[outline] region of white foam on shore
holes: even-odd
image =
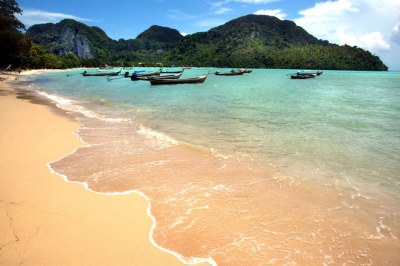
[[[137,133],[144,135],[148,140],[154,140],[158,147],[160,148],[164,148],[169,147],[172,145],[182,145],[197,149],[208,153],[213,156],[217,158],[225,159],[229,159],[235,156],[230,155],[225,155],[213,148],[209,148],[199,145],[193,144],[186,142],[177,140],[172,137],[171,137],[164,133],[156,131],[148,127],[144,126],[141,123],[139,126],[139,130],[137,130]]]
[[[70,153],[54,161],[47,163],[47,166],[52,173],[57,175],[63,178],[65,182],[70,183],[77,183],[83,185],[84,188],[89,191],[97,194],[110,196],[117,195],[127,195],[135,193],[141,196],[146,199],[147,203],[148,203],[146,211],[147,215],[151,218],[152,222],[151,228],[149,232],[149,238],[151,243],[157,248],[162,251],[170,254],[176,257],[183,263],[189,265],[194,265],[202,263],[207,263],[213,266],[217,266],[218,265],[211,257],[205,258],[191,257],[187,258],[176,252],[163,247],[157,244],[154,239],[153,234],[154,236],[154,231],[157,225],[156,219],[151,211],[151,202],[149,198],[142,192],[138,190],[132,190],[121,192],[99,192],[91,189],[87,182],[73,181],[69,180],[67,176],[59,173],[54,170],[51,166],[51,164],[61,160],[66,157],[74,153],[82,147],[78,147]]]
[[[187,258],[176,252],[168,249],[161,246],[156,243],[153,236],[157,223],[155,216],[151,213],[151,202],[148,196],[142,192],[138,190],[130,190],[122,192],[99,192],[91,189],[87,182],[77,181],[73,181],[69,180],[67,176],[57,172],[50,165],[59,161],[73,154],[82,148],[92,147],[91,145],[84,141],[79,135],[79,129],[72,134],[76,135],[85,146],[75,148],[74,150],[58,159],[47,163],[47,167],[49,168],[50,172],[59,176],[63,178],[65,182],[70,183],[77,183],[83,185],[84,188],[89,191],[97,194],[110,196],[117,195],[128,195],[134,193],[138,194],[145,198],[148,204],[146,211],[147,215],[151,218],[152,222],[151,228],[149,232],[149,239],[152,244],[157,248],[162,251],[170,254],[176,257],[183,263],[189,265],[194,265],[202,263],[207,263],[213,266],[217,266],[217,263],[210,257],[205,258],[191,257]]]
[[[178,141],[171,137],[165,134],[151,129],[140,124],[137,133],[144,135],[147,139],[151,140],[155,140],[158,145],[160,145],[160,147],[168,147],[172,145],[178,145],[179,143]]]
[[[118,118],[109,118],[105,117],[85,108],[84,106],[78,105],[76,101],[55,95],[49,94],[45,92],[41,91],[37,91],[38,94],[49,99],[50,100],[59,108],[68,112],[83,114],[85,117],[92,118],[108,122],[125,122],[129,121],[128,119]]]

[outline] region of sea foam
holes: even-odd
[[[43,91],[38,91],[38,94],[49,99],[50,100],[59,108],[66,111],[67,112],[78,113],[83,115],[88,118],[93,118],[104,121],[109,122],[125,122],[129,121],[128,119],[120,118],[109,118],[99,114],[84,107],[80,105],[79,105],[77,101],[65,98],[57,95],[49,94]]]

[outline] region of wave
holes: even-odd
[[[87,190],[93,193],[110,196],[119,195],[127,195],[135,193],[145,198],[148,204],[146,210],[147,215],[151,218],[152,224],[149,234],[149,239],[153,246],[164,252],[172,255],[179,259],[182,263],[189,265],[195,265],[205,263],[207,263],[212,266],[217,266],[216,261],[210,257],[186,257],[175,251],[160,246],[154,239],[154,232],[157,225],[157,221],[151,210],[152,206],[149,197],[144,193],[138,190],[129,190],[121,192],[101,192],[94,190],[90,187],[88,182],[71,180],[65,175],[56,171],[51,165],[62,160],[72,155],[77,152],[82,148],[92,147],[92,145],[84,141],[79,134],[80,130],[79,129],[73,133],[80,139],[83,144],[82,146],[76,148],[69,153],[53,161],[47,163],[47,166],[51,173],[55,174],[63,178],[64,181],[68,183],[77,183],[82,185]],[[107,118],[85,108],[85,107],[78,105],[76,101],[55,95],[48,94],[41,91],[39,94],[51,100],[59,108],[67,112],[83,114],[85,117],[98,119],[107,122],[131,122],[127,119],[121,119]],[[138,133],[146,135],[148,138],[157,139],[157,144],[161,147],[165,147],[165,145],[178,145],[178,141],[162,133],[150,129],[140,125]]]
[[[93,118],[104,121],[109,122],[128,122],[129,120],[130,119],[118,118],[112,118],[106,117],[88,109],[78,104],[78,102],[67,98],[56,95],[50,94],[47,93],[42,91],[38,91],[38,94],[50,100],[59,108],[69,113],[78,113],[83,115],[88,118]]]
[[[51,166],[51,164],[61,160],[66,157],[76,152],[80,148],[78,148],[70,153],[54,161],[47,163],[47,167],[49,168],[50,172],[59,176],[63,178],[65,182],[70,183],[78,183],[82,185],[87,190],[93,193],[110,196],[117,195],[127,195],[135,193],[145,198],[148,204],[146,210],[147,215],[152,219],[152,225],[149,234],[149,238],[151,243],[157,248],[162,251],[172,255],[179,259],[182,263],[190,265],[194,265],[203,263],[207,263],[213,266],[217,266],[217,263],[210,257],[205,258],[191,257],[187,258],[176,252],[165,248],[161,246],[156,243],[153,236],[157,223],[156,219],[151,211],[151,202],[149,198],[142,192],[137,190],[132,190],[121,192],[100,192],[90,189],[88,182],[73,181],[69,180],[68,177],[55,171]]]
[[[169,147],[172,145],[177,145],[180,143],[177,140],[165,134],[151,129],[140,124],[137,133],[144,135],[147,139],[154,140],[156,140],[157,144],[158,144],[162,147]]]

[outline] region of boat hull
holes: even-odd
[[[91,73],[87,73],[86,71],[81,74],[84,76],[115,76],[119,75],[121,71],[111,72],[107,72]]]
[[[185,84],[202,83],[205,81],[208,75],[203,75],[205,76],[202,76],[194,78],[176,79],[171,79],[165,78],[167,79],[161,78],[157,78],[149,79],[151,85],[158,85],[177,84]]]

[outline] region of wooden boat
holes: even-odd
[[[319,71],[307,70],[300,70],[302,71],[298,71],[297,74],[298,75],[310,75],[319,76],[324,72],[322,71],[321,71],[317,70]]]
[[[202,83],[205,81],[209,74],[209,72],[205,75],[204,75],[192,78],[177,79],[163,78],[155,78],[149,79],[151,85],[157,85],[176,84],[185,84],[198,83]]]
[[[152,72],[139,72],[141,73],[134,72],[130,77],[132,81],[137,80],[139,80],[144,77],[157,76],[161,75],[160,74],[160,71],[154,71]],[[125,75],[125,77],[129,77],[129,72],[126,72]]]
[[[243,69],[239,69],[241,70],[236,71],[232,69],[230,72],[223,72],[221,73],[218,69],[215,74],[217,75],[224,76],[240,75],[243,75],[245,70]]]
[[[93,73],[89,73],[86,71],[85,71],[81,74],[84,76],[116,76],[120,74],[121,70],[117,71],[111,72],[103,72]]]
[[[251,73],[252,71],[252,69],[246,69],[245,68],[244,73]]]
[[[179,79],[181,77],[182,73],[175,75],[166,75],[160,76],[162,75],[145,76],[141,77],[137,77],[136,80],[142,80],[159,79]]]
[[[291,79],[304,79],[315,78],[316,75],[312,74],[293,74],[295,75],[291,75]]]
[[[164,73],[167,74],[178,74],[183,72],[185,70],[183,69],[182,69],[178,71],[171,71],[173,70],[167,71],[169,70],[164,71],[163,69],[160,69],[160,71],[163,75]]]

